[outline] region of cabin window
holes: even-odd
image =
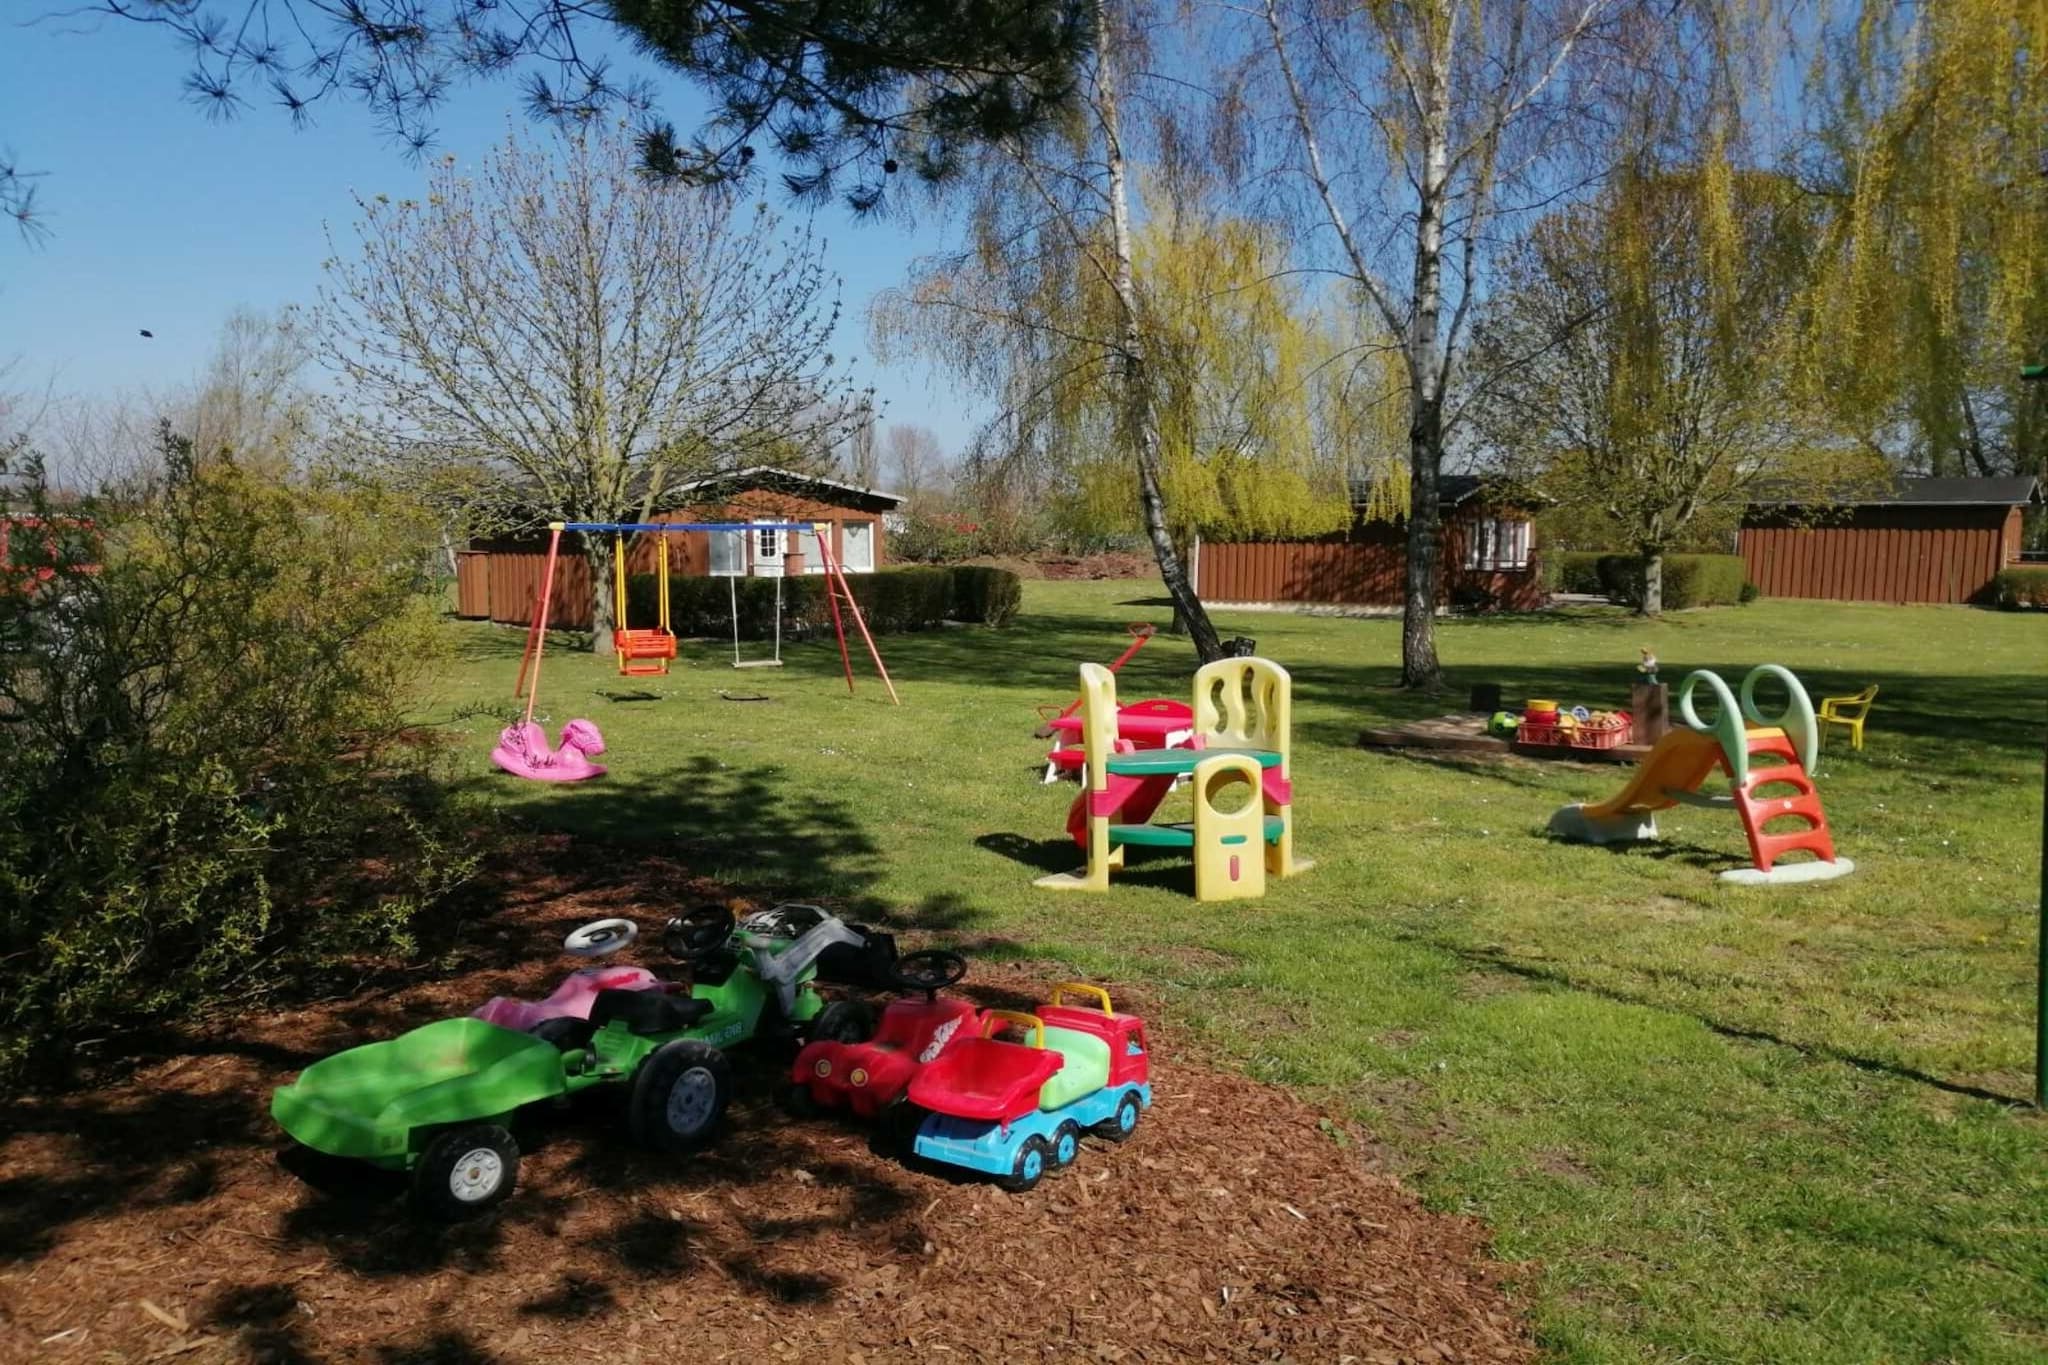
[[[797,548],[803,552],[803,572],[808,573],[823,573],[825,569],[825,552],[831,548],[831,522],[815,522],[811,528],[797,533]]]
[[[874,524],[870,521],[847,521],[842,523],[843,570],[847,572],[871,572],[875,568],[874,553]]]
[[[1533,525],[1524,519],[1480,518],[1468,524],[1464,563],[1465,569],[1485,571],[1518,570],[1528,568]]]
[[[709,571],[711,575],[735,577],[744,575],[744,532],[735,530],[709,532]]]

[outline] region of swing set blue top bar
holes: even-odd
[[[558,531],[636,533],[716,532],[721,531],[782,531],[815,532],[820,523],[812,522],[678,523],[576,523],[549,523],[549,529]]]

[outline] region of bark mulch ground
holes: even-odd
[[[736,1054],[741,1082],[723,1138],[694,1159],[664,1159],[632,1147],[615,1103],[594,1098],[525,1125],[519,1191],[495,1216],[446,1229],[410,1221],[391,1178],[305,1162],[286,1151],[266,1112],[270,1089],[328,1051],[468,1008],[495,992],[542,992],[565,965],[546,945],[594,914],[638,911],[650,930],[661,914],[643,888],[584,894],[542,880],[434,981],[390,984],[159,1047],[110,1084],[17,1102],[0,1119],[0,1360],[362,1362],[686,1361],[1525,1361],[1535,1353],[1477,1223],[1428,1212],[1394,1179],[1370,1170],[1366,1137],[1275,1090],[1200,1063],[1154,1027],[1156,1105],[1125,1145],[1090,1138],[1078,1163],[1026,1196],[908,1166],[851,1123],[789,1121],[771,1098],[789,1053],[772,1045]],[[1054,977],[1051,967],[979,965],[964,990],[987,1004],[1029,1005]],[[1144,1011],[1142,993],[1119,991],[1119,1006]]]

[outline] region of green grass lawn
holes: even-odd
[[[1613,610],[1443,624],[1439,642],[1457,695],[1422,699],[1397,692],[1398,622],[1222,612],[1223,629],[1251,635],[1295,677],[1297,847],[1318,866],[1255,902],[1197,905],[1183,860],[1140,860],[1105,898],[1036,892],[1031,878],[1077,858],[1058,837],[1072,787],[1039,787],[1034,705],[1072,697],[1075,661],[1113,657],[1126,620],[1166,620],[1156,588],[1141,583],[1031,584],[1016,627],[884,639],[904,705],[895,709],[867,670],[849,699],[829,640],[790,649],[787,669],[734,672],[717,649],[688,646],[678,670],[643,687],[586,655],[549,653],[542,707],[554,722],[589,714],[611,743],[611,777],[565,790],[497,776],[483,757],[510,699],[519,633],[466,625],[441,698],[474,777],[533,827],[635,841],[756,891],[821,897],[992,953],[1056,957],[1111,980],[1139,981],[1165,1005],[1161,1028],[1196,1035],[1256,1075],[1304,1089],[1370,1123],[1391,1162],[1440,1206],[1488,1221],[1555,1356],[1571,1360],[2039,1360],[2048,1354],[2048,1123],[2014,1102],[2029,1094],[2046,629],[2038,615],[1770,602],[1639,623]],[[1551,844],[1541,833],[1553,808],[1616,791],[1626,769],[1389,755],[1354,747],[1362,723],[1452,710],[1472,682],[1595,706],[1625,706],[1639,647],[1654,648],[1673,684],[1691,667],[1714,667],[1733,685],[1758,661],[1791,666],[1816,696],[1883,684],[1864,753],[1829,747],[1818,782],[1851,878],[1808,888],[1724,889],[1713,874],[1747,860],[1733,814],[1683,809],[1663,817],[1663,845],[1624,851]],[[1120,675],[1122,697],[1185,696],[1192,651],[1162,635]],[[769,694],[767,702],[726,702],[716,691]]]

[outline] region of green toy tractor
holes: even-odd
[[[295,1141],[319,1152],[410,1173],[413,1203],[424,1215],[450,1221],[477,1215],[508,1198],[516,1184],[519,1150],[509,1125],[521,1109],[603,1085],[628,1086],[627,1115],[634,1139],[659,1151],[682,1154],[704,1145],[722,1117],[731,1093],[731,1067],[721,1048],[765,1035],[860,1040],[873,1028],[865,1005],[826,1002],[814,988],[818,955],[837,944],[860,947],[862,938],[829,915],[796,930],[769,917],[739,928],[722,905],[670,922],[665,945],[690,968],[688,987],[665,982],[643,969],[612,967],[575,972],[545,1002],[491,1001],[474,1016],[431,1023],[390,1040],[357,1047],[317,1062],[273,1094],[271,1115]],[[636,930],[630,921],[609,919],[571,933],[564,947],[580,956],[602,956],[632,943]]]

